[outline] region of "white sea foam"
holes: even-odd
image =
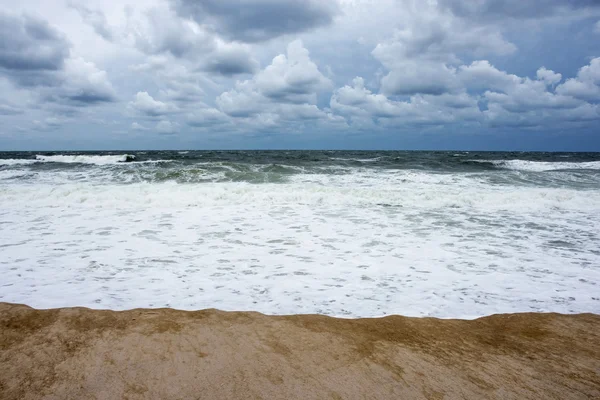
[[[491,163],[499,167],[514,170],[525,171],[540,172],[558,170],[578,170],[583,169],[600,170],[600,161],[582,162],[546,162],[522,160],[514,159],[516,160],[471,160],[478,162],[484,162]]]
[[[576,312],[600,312],[600,251],[600,191],[489,184],[477,175],[355,169],[352,174],[328,175],[313,174],[295,175],[285,184],[211,183],[182,185],[173,183],[100,184],[87,176],[80,183],[71,175],[47,173],[35,185],[8,183],[0,185],[0,301],[19,302],[37,307],[86,306],[96,308],[171,307],[184,309],[217,308],[229,310],[254,310],[272,314],[315,313],[351,317],[393,314],[446,317],[472,317],[501,312],[535,311]]]

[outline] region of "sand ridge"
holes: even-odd
[[[21,305],[0,303],[0,399],[367,399],[600,399],[600,315],[522,314],[496,315],[471,321],[393,316],[373,319],[340,319],[315,315],[271,316],[250,312],[229,312],[206,310],[192,312],[169,309],[141,309],[119,312],[80,308],[37,310]]]

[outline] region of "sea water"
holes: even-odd
[[[369,317],[393,314],[469,318],[496,313],[522,312],[600,313],[600,153],[368,152],[328,151],[140,151],[136,152],[44,153],[0,152],[0,301],[21,303],[40,308],[75,306],[120,310],[141,307],[192,309],[252,310],[272,314],[314,313],[346,317]]]

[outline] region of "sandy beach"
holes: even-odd
[[[26,306],[0,303],[0,399],[201,399],[249,398],[282,399],[389,399],[393,398],[428,399],[587,399],[600,398],[600,315],[525,314],[497,315],[470,321],[409,318],[397,316],[375,319],[339,319],[317,315],[269,316],[251,312],[225,312],[214,310],[191,312],[168,309],[141,309],[121,312],[93,310],[83,308],[36,310]]]

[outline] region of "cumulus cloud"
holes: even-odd
[[[173,7],[180,16],[187,18],[191,18],[201,25],[207,25],[224,37],[233,40],[248,42],[260,42],[284,35],[303,32],[312,29],[330,24],[340,11],[338,0],[204,0],[200,1],[190,0],[171,0]]]
[[[458,68],[458,73],[461,83],[471,89],[479,90],[483,90],[487,89],[503,91],[521,82],[521,78],[513,74],[510,74],[499,70],[492,65],[486,60],[477,60],[468,65],[463,65]]]
[[[562,79],[562,75],[559,73],[555,73],[554,71],[546,69],[545,67],[541,67],[536,73],[537,79],[546,82],[546,84],[551,85],[555,85],[559,83]]]
[[[590,101],[596,101],[600,100],[600,57],[591,60],[590,64],[581,68],[578,72],[577,77],[568,79],[566,82],[558,86],[556,90],[558,93],[580,99]]]
[[[331,86],[330,80],[323,75],[319,70],[317,66],[311,59],[308,51],[299,39],[290,43],[287,48],[287,56],[282,54],[274,58],[271,64],[255,77],[255,81],[257,89],[266,96],[275,100],[294,103],[312,102],[316,101],[316,93]]]
[[[217,104],[223,112],[233,116],[246,116],[259,113],[265,107],[265,103],[273,102],[299,104],[316,104],[317,92],[331,88],[331,81],[322,74],[315,63],[311,59],[308,51],[303,45],[301,41],[297,40],[288,45],[286,54],[281,54],[275,57],[270,65],[258,73],[250,80],[237,83],[235,89],[222,93],[217,99]]]
[[[371,115],[376,118],[379,117],[397,117],[402,115],[403,111],[401,103],[390,101],[387,97],[382,94],[375,94],[370,90],[365,87],[364,79],[361,77],[357,77],[352,81],[352,85],[347,85],[335,91],[332,96],[330,103],[332,109],[343,114],[352,115]]]
[[[177,109],[174,105],[170,104],[160,101],[156,100],[150,95],[146,91],[142,92],[138,92],[136,95],[134,101],[129,102],[129,107],[139,113],[152,117],[156,117],[161,116],[172,113],[177,111]]]
[[[428,125],[462,123],[482,118],[477,107],[477,101],[466,93],[446,94],[442,96],[432,95],[413,95],[406,101],[394,101],[382,94],[376,94],[365,87],[363,78],[358,77],[353,80],[352,85],[345,86],[335,91],[330,102],[332,110],[342,113],[352,119],[360,118],[359,123],[364,124],[364,118],[372,118],[386,126],[401,126]]]
[[[592,86],[599,82],[595,69],[596,61],[581,69],[576,79],[569,80],[560,86],[562,75],[546,68],[539,68],[534,79],[507,73],[496,68],[487,61],[481,60],[468,65],[463,65],[449,73],[449,79],[452,83],[453,91],[440,94],[435,93],[431,94],[423,93],[414,94],[404,101],[393,100],[384,93],[376,93],[365,87],[364,78],[355,78],[351,84],[334,91],[330,103],[332,110],[364,125],[366,120],[387,127],[405,127],[417,125],[448,125],[458,123],[466,124],[471,123],[489,127],[532,128],[544,126],[558,126],[574,122],[600,120],[600,110],[597,104],[591,104],[567,91],[569,82]]]
[[[476,62],[468,66],[460,69],[459,78],[472,87],[476,84],[488,88],[483,95],[484,100],[488,102],[488,108],[491,105],[499,107],[511,113],[525,113],[532,110],[571,109],[581,106],[582,102],[570,96],[553,92],[552,87],[562,80],[562,75],[541,67],[536,73],[536,79],[524,78],[498,70],[487,62]]]
[[[389,95],[440,94],[457,90],[454,77],[456,65],[462,63],[459,55],[464,54],[479,56],[487,54],[502,55],[510,54],[516,50],[515,45],[505,40],[501,34],[495,27],[474,25],[473,23],[463,21],[451,14],[442,12],[432,5],[426,3],[414,4],[406,11],[412,15],[401,29],[396,31],[390,39],[378,44],[371,53],[389,71],[381,81],[382,91]]]
[[[72,122],[112,120],[126,132],[146,131],[164,134],[202,132],[275,134],[344,131],[393,132],[444,127],[486,130],[493,128],[546,130],[592,126],[600,121],[600,57],[584,61],[600,49],[592,40],[578,47],[581,37],[591,36],[600,8],[597,1],[438,0],[434,1],[404,0],[163,0],[148,2],[129,2],[124,15],[110,3],[73,1],[64,5],[39,3],[39,11],[25,3],[21,6],[50,20],[0,11],[0,117],[14,126],[33,125],[35,129],[52,130]],[[533,43],[517,35],[514,26],[527,26],[536,41],[553,41],[554,51],[564,44],[552,38],[554,24],[565,29],[559,30],[569,48],[568,57],[530,57],[522,51]]]
[[[215,101],[219,111],[213,110],[204,112],[199,122],[190,121],[192,125],[205,126],[209,123],[225,123],[225,115],[230,122],[243,129],[251,131],[272,129],[276,127],[281,132],[297,132],[310,126],[314,129],[340,129],[347,126],[345,118],[334,114],[331,110],[319,108],[317,104],[317,93],[331,89],[333,83],[322,74],[318,67],[311,59],[308,51],[300,40],[288,44],[286,54],[277,55],[268,66],[259,72],[251,79],[237,82],[234,88],[219,95]]]

